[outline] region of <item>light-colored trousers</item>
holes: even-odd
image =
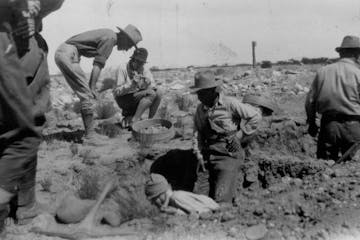
[[[77,48],[73,45],[62,43],[58,48],[55,53],[55,61],[60,70],[64,76],[66,80],[70,86],[79,98],[81,103],[81,110],[86,113],[93,113],[95,105],[95,94],[91,90],[89,86],[88,81],[84,72],[81,68],[80,63],[80,57]]]

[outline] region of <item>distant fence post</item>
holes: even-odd
[[[252,41],[252,59],[253,61],[252,62],[253,68],[256,68],[256,54],[255,53],[256,41]]]

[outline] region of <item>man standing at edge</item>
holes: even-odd
[[[36,114],[34,99],[27,86],[24,69],[21,65],[19,59],[31,51],[33,46],[30,44],[30,40],[34,35],[37,30],[38,22],[46,15],[60,7],[63,1],[61,0],[50,0],[46,2],[42,8],[43,1],[37,0],[6,0],[0,2],[0,238],[3,238],[4,222],[8,215],[10,208],[9,204],[12,199],[21,195],[20,191],[24,191],[24,195],[28,196],[31,201],[27,201],[21,210],[21,214],[17,216],[18,220],[23,220],[35,217],[40,211],[39,205],[35,203],[35,191],[32,191],[35,183],[36,165],[36,156],[40,140],[40,134],[35,124],[34,117]]]
[[[140,42],[142,38],[140,31],[134,26],[130,24],[123,29],[118,28],[120,32],[116,33],[109,29],[98,29],[85,32],[74,36],[69,39],[58,48],[55,54],[55,61],[70,86],[75,92],[80,99],[81,103],[81,113],[84,125],[85,131],[84,143],[92,145],[102,145],[106,144],[105,137],[100,135],[95,132],[94,111],[96,96],[96,89],[95,89],[101,70],[105,65],[106,61],[110,55],[114,46],[117,46],[118,50],[128,50]],[[87,83],[86,76],[80,66],[80,56],[84,56],[89,58],[94,57],[93,68],[91,74],[89,83]]]
[[[340,60],[335,63],[323,67],[318,70],[306,99],[305,107],[309,126],[309,134],[314,137],[318,134],[318,127],[316,124],[316,113],[321,114],[320,132],[318,137],[317,158],[339,160],[339,153],[343,154],[355,143],[360,141],[360,70],[359,66],[360,46],[360,39],[355,36],[345,36],[340,47],[334,49],[340,54]]]

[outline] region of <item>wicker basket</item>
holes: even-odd
[[[149,119],[145,120],[139,121],[133,124],[132,129],[132,134],[135,140],[139,142],[143,145],[148,146],[155,143],[165,141],[167,141],[174,137],[175,133],[173,126],[171,122],[163,119]],[[161,132],[157,133],[145,133],[141,131],[148,127],[159,125],[168,129],[166,130],[162,130]]]

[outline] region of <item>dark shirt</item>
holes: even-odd
[[[96,29],[98,30],[93,30],[78,34],[72,37],[66,41],[67,44],[75,45],[81,56],[90,57],[94,57],[94,65],[97,65],[102,68],[104,67],[106,61],[110,55],[117,41],[117,36],[115,32],[110,29]]]

